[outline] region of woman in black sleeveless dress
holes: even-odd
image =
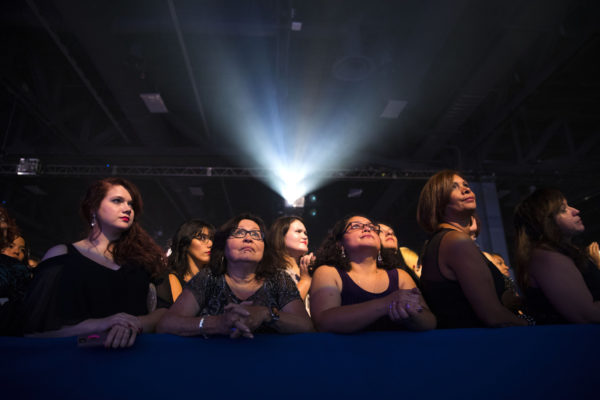
[[[569,205],[560,191],[553,189],[538,189],[521,202],[515,210],[515,222],[517,246],[517,266],[516,271],[517,279],[524,291],[527,310],[540,324],[585,323],[600,323],[600,270],[583,250],[572,243],[572,238],[583,232],[585,228],[578,210]]]
[[[428,180],[421,192],[417,209],[417,221],[425,231],[432,234],[423,252],[422,269],[420,280],[422,293],[438,320],[438,328],[496,327],[518,325],[527,325],[527,321],[519,318],[506,308],[501,302],[504,286],[503,276],[492,263],[486,259],[469,235],[471,217],[476,209],[476,199],[468,184],[458,172],[445,170],[437,173]]]

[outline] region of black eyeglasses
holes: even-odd
[[[348,232],[356,230],[364,230],[366,226],[370,231],[372,231],[378,234],[381,230],[379,226],[372,223],[368,223],[352,222],[347,225],[344,231],[345,233]]]
[[[202,242],[208,242],[209,240],[211,241],[213,240],[213,236],[209,234],[199,233],[198,233],[194,235],[193,236],[192,238],[196,239]]]
[[[258,230],[246,230],[242,228],[235,228],[230,231],[230,236],[236,238],[245,238],[248,233],[252,239],[262,241],[264,240],[264,234],[262,231]]]

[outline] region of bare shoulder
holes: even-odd
[[[43,261],[50,258],[66,254],[68,253],[67,247],[65,244],[61,244],[52,247],[49,249],[47,251],[43,257],[42,260]]]
[[[399,288],[404,289],[412,289],[412,288],[416,287],[414,282],[412,278],[407,272],[401,269],[397,268],[398,274],[398,278]]]
[[[325,276],[335,275],[339,275],[335,267],[328,265],[323,265],[319,266],[315,269],[314,276],[320,275]]]
[[[475,251],[479,252],[479,251],[474,241],[466,234],[462,232],[456,231],[451,231],[446,234],[442,239],[440,246],[440,252],[445,256],[451,257],[455,256],[460,257],[466,250],[471,252]]]
[[[549,271],[560,271],[576,269],[576,265],[572,259],[566,255],[559,252],[545,249],[536,248],[532,252],[530,266],[531,273],[535,276],[543,275]]]
[[[334,286],[341,287],[341,279],[339,274],[336,268],[332,266],[328,265],[322,265],[317,267],[314,273],[312,282],[311,286],[316,286],[314,287],[323,286]]]

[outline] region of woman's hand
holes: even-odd
[[[134,343],[137,336],[137,331],[131,328],[125,327],[121,325],[114,325],[109,331],[104,343],[104,348],[120,348],[131,347]]]
[[[411,289],[401,289],[391,294],[391,301],[388,307],[388,315],[392,321],[401,322],[419,314],[423,312],[423,304],[421,304],[421,298],[419,290],[416,287]]]
[[[119,326],[132,329],[137,333],[142,333],[142,326],[141,322],[138,317],[129,314],[123,313],[118,313],[105,318],[95,319],[91,319],[90,322],[91,323],[90,330],[92,332],[103,332],[109,330],[115,326]]]
[[[221,331],[223,334],[227,334],[232,338],[236,338],[242,336],[250,338],[253,338],[252,329],[247,326],[246,319],[250,316],[250,312],[247,310],[241,304],[229,303],[224,308],[225,312],[221,316]]]
[[[599,242],[592,242],[586,249],[589,256],[597,267],[600,268],[600,247],[598,243]]]
[[[239,306],[243,308],[247,312],[247,316],[243,317],[243,324],[252,332],[259,328],[264,322],[270,321],[271,317],[271,313],[267,307],[263,306],[259,306],[253,305],[253,303],[249,301],[244,301]]]
[[[316,258],[313,253],[310,253],[305,255],[300,258],[299,266],[300,272],[300,279],[305,279],[303,278],[311,279],[309,272],[309,266],[314,263],[314,262]]]

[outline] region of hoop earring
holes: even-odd
[[[94,214],[92,214],[91,223],[90,221],[90,226],[93,228],[97,223],[96,219],[96,215]]]
[[[377,257],[377,261],[380,265],[383,261],[382,256],[380,250]]]

